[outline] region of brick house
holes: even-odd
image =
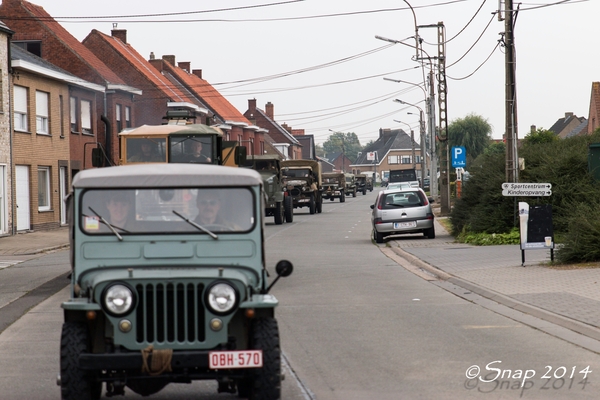
[[[409,135],[401,129],[394,130],[386,129],[380,129],[379,137],[376,141],[366,148],[360,154],[356,161],[351,167],[354,173],[375,173],[377,182],[387,179],[387,174],[390,170],[405,169],[413,168],[413,164],[417,172],[417,176],[421,178],[421,149],[419,143],[414,142]],[[369,153],[376,155],[374,160],[369,159]],[[413,160],[413,144],[415,151],[415,156]]]
[[[15,217],[13,234],[18,231],[54,229],[66,224],[65,198],[69,189],[69,181],[71,128],[68,117],[69,101],[72,89],[93,94],[95,90],[102,92],[104,87],[86,82],[21,48],[15,45],[11,46],[13,127],[12,132],[12,160],[15,173],[14,186],[14,197]]]
[[[11,125],[12,125],[10,109],[10,62],[9,58],[10,50],[10,38],[14,32],[7,27],[3,22],[0,22],[0,235],[12,234],[13,230],[13,206],[12,173],[13,175],[12,160]]]
[[[116,127],[122,120],[127,124],[136,124],[135,115],[132,110],[135,97],[141,95],[142,91],[126,84],[120,77],[58,23],[41,7],[23,0],[3,0],[0,6],[0,13],[3,17],[3,21],[14,31],[13,43],[88,82],[103,86],[105,90],[103,93],[82,93],[75,91],[63,100],[69,104],[68,117],[71,123],[70,140],[71,177],[80,170],[91,167],[91,151],[93,147],[105,148],[109,165],[118,163],[118,147]],[[85,97],[91,94],[93,98]]]
[[[582,131],[587,133],[587,119],[584,117],[578,117],[571,112],[566,112],[564,118],[559,118],[548,130],[555,133],[558,137],[563,138],[579,135]]]
[[[314,135],[311,134],[307,135],[304,129],[293,129],[285,124],[281,124],[286,130],[292,134],[301,145],[302,159],[317,160],[316,151],[316,147],[315,142]]]
[[[256,107],[256,99],[248,99],[248,109],[243,115],[255,125],[266,130],[269,136],[273,141],[272,145],[276,148],[289,159],[302,159],[302,145],[288,130],[274,120],[274,105],[270,102],[267,103],[264,111]]]
[[[590,135],[597,129],[600,127],[600,82],[592,82],[592,87],[591,91],[590,104],[588,119],[587,134]]]

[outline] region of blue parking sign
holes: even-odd
[[[452,147],[451,152],[452,153],[451,158],[452,167],[455,168],[465,168],[466,166],[466,148],[463,146],[455,146],[457,147]]]

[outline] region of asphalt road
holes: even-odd
[[[459,287],[446,288],[438,282],[414,274],[384,254],[387,247],[374,245],[370,239],[369,205],[375,196],[374,192],[347,199],[345,203],[325,202],[322,214],[309,215],[307,209],[296,210],[293,224],[273,225],[270,218],[265,232],[268,267],[272,271],[277,260],[288,259],[294,263],[294,273],[276,284],[271,292],[281,301],[277,311],[280,328],[286,378],[283,384],[283,400],[454,399],[484,398],[489,399],[596,399],[600,356],[482,307],[457,295]],[[3,399],[58,399],[61,394],[55,381],[58,370],[58,348],[62,315],[59,303],[68,296],[65,289],[32,309],[0,333],[0,388]],[[190,385],[170,385],[151,399],[234,399],[236,395],[216,394],[216,385],[211,382],[197,382]],[[67,265],[67,252],[63,251],[18,264],[34,281],[38,273],[45,274],[44,265],[51,265],[59,276]],[[427,246],[429,240],[417,235],[403,240],[414,241],[415,246]],[[139,398],[128,390],[125,398]],[[497,371],[503,375],[494,380]],[[4,282],[10,288],[10,280]]]

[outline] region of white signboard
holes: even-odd
[[[522,196],[538,197],[543,196],[550,196],[552,193],[551,189],[552,185],[549,183],[502,183],[502,196],[511,196],[515,197]]]
[[[368,152],[367,155],[367,160],[370,161],[374,161],[376,159],[375,156],[375,152]]]

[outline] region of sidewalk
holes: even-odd
[[[533,250],[525,252],[525,267],[521,266],[521,251],[519,245],[485,246],[475,246],[454,242],[454,238],[436,221],[436,240],[389,240],[393,251],[414,265],[444,281],[452,283],[493,301],[553,323],[596,340],[600,340],[600,268],[563,268],[549,266],[550,250]]]
[[[68,247],[68,227],[62,227],[54,230],[19,233],[12,236],[6,236],[0,237],[0,255],[4,256],[21,255],[26,255],[35,254]]]

